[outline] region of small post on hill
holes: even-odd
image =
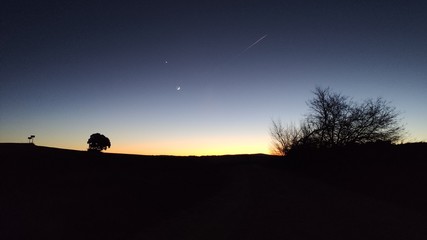
[[[34,144],[34,141],[35,135],[30,135],[32,136],[28,137],[29,143],[30,144]]]

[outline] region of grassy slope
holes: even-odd
[[[427,211],[423,204],[427,199],[422,192],[425,188],[426,178],[423,174],[427,168],[423,161],[426,146],[401,146],[381,155],[362,155],[361,159],[355,159],[353,152],[334,153],[337,159],[314,161],[300,160],[296,163],[264,155],[253,155],[210,157],[157,157],[113,154],[92,154],[84,152],[38,147],[25,144],[0,144],[0,179],[1,183],[0,208],[0,238],[5,239],[235,239],[311,239],[321,237],[332,239],[427,239]],[[338,162],[347,157],[352,161]]]

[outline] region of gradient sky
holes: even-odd
[[[405,141],[427,141],[427,1],[241,1],[47,1],[19,1],[2,1],[0,12],[0,142],[26,142],[29,135],[34,134],[37,145],[83,150],[87,149],[86,141],[92,133],[100,132],[111,139],[112,147],[107,152],[150,154],[197,155],[251,153],[269,153],[271,143],[269,129],[272,119],[298,123],[308,111],[307,102],[316,86],[327,87],[358,100],[369,98],[383,97],[399,110],[408,133]]]

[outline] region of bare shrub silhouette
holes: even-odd
[[[295,124],[290,124],[285,127],[281,121],[276,121],[272,120],[272,125],[270,129],[270,135],[273,141],[273,145],[271,150],[274,155],[279,155],[283,156],[288,154],[292,147],[296,145],[302,136],[301,130],[296,127]]]
[[[302,122],[299,129],[292,127],[288,129],[283,128],[281,123],[274,122],[270,131],[271,135],[274,140],[273,146],[276,151],[280,151],[286,154],[291,150],[297,148],[330,148],[338,146],[344,146],[352,144],[360,144],[379,141],[392,143],[398,141],[402,138],[404,128],[400,123],[398,119],[399,115],[395,108],[389,105],[390,103],[381,98],[373,99],[368,99],[360,103],[354,102],[348,97],[338,93],[333,92],[328,88],[324,88],[317,87],[313,92],[315,96],[307,103],[309,107],[309,113]]]

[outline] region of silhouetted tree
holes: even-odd
[[[330,147],[339,146],[357,143],[363,143],[379,141],[390,142],[397,142],[402,136],[403,126],[399,125],[398,114],[395,108],[390,106],[389,103],[381,98],[374,99],[368,99],[360,104],[353,102],[349,98],[338,93],[334,93],[328,88],[324,89],[317,87],[314,92],[315,97],[308,102],[310,112],[305,120],[305,126],[306,130],[301,141],[317,145],[320,147]]]
[[[109,139],[103,135],[99,133],[94,133],[96,134],[92,134],[87,142],[89,145],[88,151],[97,151],[99,152],[106,149],[111,147],[111,143]]]
[[[270,129],[270,134],[272,138],[273,144],[272,149],[271,149],[273,154],[278,155],[283,155],[281,156],[287,155],[294,145],[296,145],[301,137],[301,132],[294,124],[288,125],[286,127],[279,121],[274,121],[273,119],[272,123],[272,127]]]
[[[381,98],[374,99],[368,99],[359,104],[352,101],[349,97],[333,92],[328,88],[324,89],[317,87],[314,92],[315,97],[307,103],[309,107],[310,111],[301,124],[299,129],[292,127],[287,129],[282,127],[281,123],[273,122],[272,128],[270,129],[271,135],[275,142],[274,146],[276,150],[282,150],[283,154],[287,154],[291,149],[300,148],[331,148],[331,147],[380,141],[385,142],[396,142],[402,138],[404,128],[399,122],[399,115],[394,107]]]

